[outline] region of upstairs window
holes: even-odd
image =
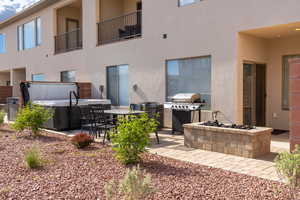
[[[38,46],[41,45],[42,41],[41,34],[41,20],[40,18],[36,18],[36,19],[25,24],[18,26],[18,49],[19,51],[33,48]]]
[[[6,52],[6,38],[5,34],[1,34],[0,32],[0,54],[2,54]]]
[[[203,0],[179,0],[179,6],[184,6],[188,5],[202,1]]]

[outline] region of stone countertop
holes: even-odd
[[[185,128],[198,129],[203,130],[220,132],[227,133],[231,133],[248,135],[255,136],[253,135],[258,135],[262,134],[271,133],[273,129],[272,128],[264,127],[256,127],[255,129],[249,130],[238,129],[230,128],[217,127],[207,126],[201,125],[201,121],[200,123],[198,122],[199,123],[195,123],[185,124],[182,126]]]

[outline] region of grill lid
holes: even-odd
[[[201,99],[201,95],[197,93],[179,93],[172,97],[172,101],[175,103],[193,103],[200,100]]]

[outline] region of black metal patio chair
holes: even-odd
[[[110,140],[110,132],[114,129],[116,128],[116,124],[114,120],[111,116],[107,114],[103,111],[107,110],[107,107],[100,105],[93,106],[95,105],[91,106],[91,107],[94,123],[96,135],[96,137],[101,136],[101,133],[103,133],[103,144],[105,144],[105,142],[106,138],[109,142]]]
[[[93,119],[92,111],[90,106],[83,106],[81,107],[80,108],[80,115],[81,127],[81,131],[82,133],[85,129],[86,130],[88,131],[90,135],[95,135],[95,128],[94,123],[95,123]]]

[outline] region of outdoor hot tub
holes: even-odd
[[[111,101],[107,99],[79,99],[79,88],[77,83],[71,83],[49,82],[21,82],[21,88],[23,99],[25,105],[31,102],[35,104],[40,105],[44,107],[53,111],[53,117],[43,126],[47,129],[55,130],[59,131],[66,130],[73,130],[81,128],[80,111],[80,107],[91,105],[106,105],[109,110],[111,106]]]
[[[234,155],[243,157],[252,158],[256,158],[266,154],[270,153],[271,135],[272,129],[263,127],[253,127],[232,125],[214,126],[208,125],[204,122],[200,123],[193,123],[184,125],[184,142],[185,146],[204,150]]]

